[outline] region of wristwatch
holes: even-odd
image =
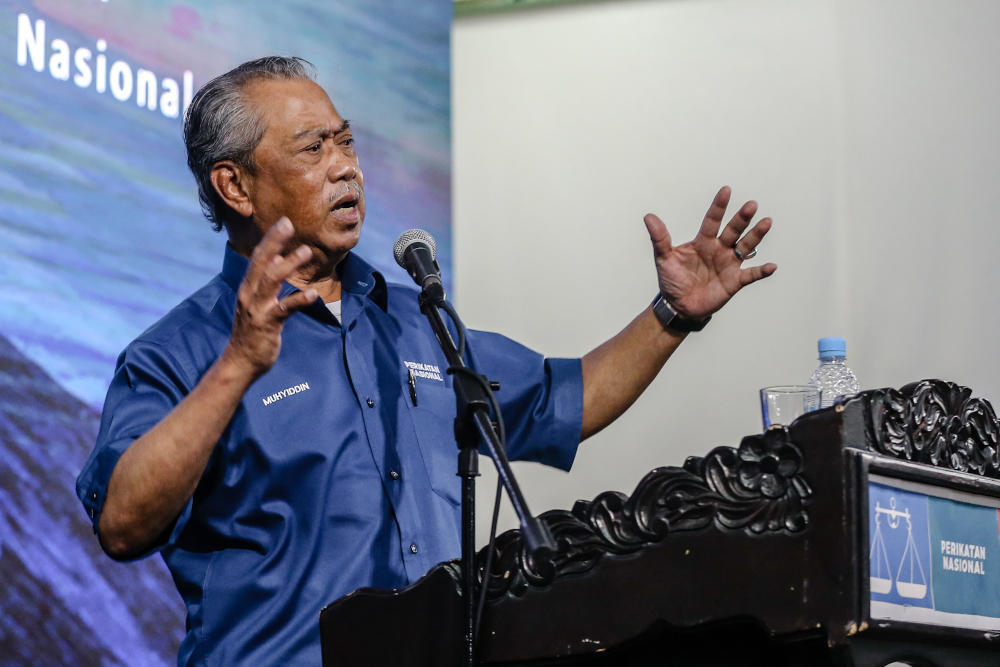
[[[662,293],[658,293],[652,303],[653,312],[664,328],[669,328],[677,332],[685,333],[701,331],[713,317],[711,316],[701,320],[694,320],[681,316],[670,304]]]

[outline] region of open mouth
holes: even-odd
[[[331,213],[340,218],[354,219],[358,217],[358,211],[359,197],[353,193],[351,193],[335,202],[331,209]]]
[[[348,198],[334,205],[332,209],[334,211],[347,211],[356,208],[358,203],[358,199],[354,197]]]

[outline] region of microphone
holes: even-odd
[[[407,271],[424,293],[431,299],[432,303],[439,304],[445,301],[445,294],[440,275],[440,270],[436,261],[436,244],[432,236],[425,231],[418,229],[412,229],[401,234],[395,242],[393,251],[396,262]]]

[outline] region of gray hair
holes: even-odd
[[[293,79],[299,78],[313,80],[316,73],[313,65],[300,57],[269,56],[243,63],[232,70],[210,81],[197,92],[190,104],[186,114],[183,133],[187,152],[188,165],[197,182],[202,210],[216,231],[220,231],[225,223],[233,218],[235,213],[220,197],[213,186],[211,179],[212,167],[219,162],[229,160],[253,175],[257,169],[252,155],[265,134],[266,126],[252,106],[245,91],[250,83],[260,80]]]

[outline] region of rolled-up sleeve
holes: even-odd
[[[547,358],[499,334],[475,331],[468,331],[468,346],[473,366],[491,380],[501,382],[496,395],[503,415],[507,438],[507,454],[511,460],[534,461],[568,471],[572,465],[580,442],[583,414],[583,385],[580,359]]]
[[[100,429],[95,447],[77,479],[76,489],[96,532],[106,498],[108,483],[121,456],[132,443],[156,425],[186,396],[190,389],[185,374],[177,362],[161,346],[150,343],[135,342],[119,358],[114,376],[105,401]],[[190,516],[191,506],[190,500],[168,536],[140,557],[150,554],[174,542]]]

